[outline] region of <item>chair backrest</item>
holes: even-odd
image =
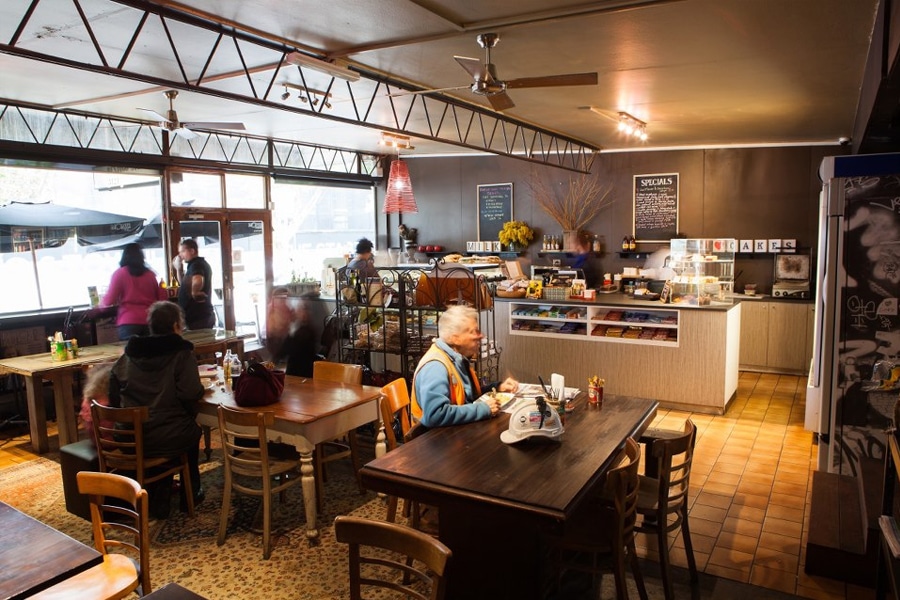
[[[151,590],[149,556],[148,494],[134,479],[117,474],[83,471],[76,473],[79,492],[89,496],[94,545],[99,552],[106,554],[110,551],[132,555],[138,561],[142,595],[150,594]],[[125,502],[115,504],[107,503],[111,497]],[[106,534],[115,532],[108,538]]]
[[[684,433],[677,437],[655,439],[651,444],[649,456],[657,461],[659,486],[658,505],[660,512],[679,515],[688,500],[689,481],[694,447],[696,438],[696,428],[690,419],[686,419],[684,427]],[[681,522],[678,516],[676,523]]]
[[[91,414],[93,422],[93,439],[98,452],[100,470],[107,473],[119,471],[133,472],[137,481],[144,482],[143,430],[142,425],[149,417],[149,406],[121,408],[106,407],[94,400],[91,404]]]
[[[268,482],[270,464],[268,452],[267,427],[274,423],[274,416],[272,412],[237,410],[219,404],[217,411],[226,469],[237,474],[254,477],[260,477]]]
[[[446,583],[444,574],[452,553],[448,547],[432,536],[400,524],[348,516],[339,516],[334,520],[336,541],[349,544],[350,594],[351,600],[362,600],[362,586],[391,589],[405,593],[410,597],[422,600],[438,600],[444,598]],[[398,560],[383,553],[374,555],[361,551],[362,547],[383,549],[401,555]],[[425,569],[406,561],[407,557],[424,564]],[[422,585],[428,588],[427,592],[420,591]],[[374,565],[376,568],[367,568],[363,565]]]
[[[382,421],[385,431],[388,451],[395,449],[400,442],[397,438],[393,425],[395,417],[399,423],[400,433],[403,438],[407,435],[411,428],[410,399],[406,380],[401,377],[382,387],[382,396],[380,405]]]
[[[606,487],[608,496],[612,498],[615,512],[615,529],[610,532],[614,539],[616,547],[622,548],[633,538],[637,504],[639,496],[639,478],[640,446],[635,440],[627,438],[625,447],[620,454],[616,466],[607,471]]]
[[[347,364],[328,361],[317,361],[313,363],[313,379],[331,381],[340,383],[357,384],[361,384],[363,372],[361,365],[355,364]]]

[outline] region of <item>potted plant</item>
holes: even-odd
[[[528,183],[533,193],[535,202],[561,226],[563,233],[563,250],[572,250],[575,246],[579,230],[592,221],[596,215],[613,202],[609,195],[612,187],[602,185],[597,177],[587,174],[571,177],[565,186],[562,182],[552,185],[534,173]]]
[[[534,236],[533,230],[523,221],[509,221],[504,223],[503,227],[499,233],[499,241],[511,251],[515,251],[526,248],[532,240]]]

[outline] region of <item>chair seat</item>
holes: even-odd
[[[102,563],[65,580],[31,597],[35,600],[114,600],[126,597],[139,587],[139,573],[133,561],[127,556],[120,554],[106,554]]]

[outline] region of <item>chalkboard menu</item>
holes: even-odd
[[[513,196],[513,183],[504,183],[502,184],[477,185],[478,220],[478,241],[491,241],[499,239],[499,233],[505,222],[513,220],[512,204]]]
[[[634,225],[633,234],[636,240],[645,242],[660,241],[667,242],[676,236],[678,231],[678,209],[679,177],[677,173],[663,174],[638,175],[634,176]]]

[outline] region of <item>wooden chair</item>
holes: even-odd
[[[133,479],[116,474],[82,471],[77,474],[79,492],[89,495],[94,544],[95,548],[104,555],[102,563],[57,584],[31,597],[43,600],[113,600],[128,597],[135,589],[142,596],[150,593],[148,502],[147,492]],[[116,504],[104,504],[107,498],[114,498],[124,502]],[[127,555],[115,551],[124,550],[135,557],[136,561]],[[114,532],[114,537],[107,537],[107,532]],[[114,519],[106,520],[112,515]]]
[[[693,451],[696,438],[696,428],[689,418],[685,423],[683,433],[663,432],[657,437],[650,431],[640,438],[646,445],[646,476],[641,476],[637,512],[643,519],[634,527],[637,532],[656,534],[658,543],[660,563],[666,600],[672,600],[674,596],[668,549],[668,533],[681,529],[692,584],[698,582],[698,573],[692,547],[688,522],[688,493]]]
[[[225,543],[232,491],[237,491],[248,495],[262,497],[263,505],[263,558],[269,559],[271,552],[271,531],[272,495],[278,493],[284,499],[283,492],[288,488],[301,482],[299,464],[297,460],[281,460],[270,457],[268,450],[267,427],[274,423],[274,415],[270,412],[254,412],[246,410],[238,410],[218,405],[218,421],[223,447],[225,479],[217,542],[220,546]],[[259,480],[257,488],[247,484],[245,477]]]
[[[143,429],[142,424],[149,419],[149,407],[145,406],[138,407],[118,408],[108,407],[92,401],[91,412],[94,425],[93,430],[94,442],[98,452],[100,472],[125,474],[134,478],[142,488],[175,474],[179,475],[189,515],[194,517],[194,499],[187,453],[183,453],[176,457],[144,457]]]
[[[411,419],[410,406],[411,402],[406,380],[401,377],[382,387],[382,397],[380,401],[380,408],[387,453],[392,451],[400,445],[413,428]],[[411,526],[418,529],[419,525],[419,507],[417,502],[405,502],[405,514],[410,517]],[[398,503],[398,497],[389,495],[386,519],[390,522],[395,522]],[[398,440],[393,425],[395,419],[399,424],[399,430],[404,439]]]
[[[625,568],[628,559],[640,598],[644,600],[648,598],[635,548],[634,533],[639,486],[639,476],[640,448],[637,442],[629,438],[614,467],[608,471],[602,495],[591,501],[586,514],[571,527],[572,534],[563,538],[549,538],[553,557],[554,573],[558,583],[566,570],[587,571],[597,581],[595,576],[603,572],[601,558],[609,556],[616,585],[616,597],[620,600],[627,600],[628,596]]]
[[[362,484],[359,473],[361,467],[355,429],[345,432],[346,442],[337,439],[317,444],[315,450],[315,468],[316,496],[318,508],[321,512],[323,507],[325,470],[325,464],[350,457],[360,493],[364,493],[365,489]],[[313,379],[359,385],[362,381],[362,366],[357,364],[348,364],[325,361],[315,361],[313,365]]]
[[[438,540],[424,533],[399,524],[348,516],[339,516],[334,520],[336,541],[349,544],[350,600],[362,600],[362,587],[390,589],[404,593],[409,597],[421,600],[439,600],[444,597],[446,584],[445,572],[452,555],[451,550]],[[400,556],[387,556],[383,553],[371,554],[362,551],[363,547],[386,550]],[[412,561],[422,562],[425,568],[418,568]],[[404,583],[398,583],[400,573]],[[428,591],[420,591],[424,586]]]

